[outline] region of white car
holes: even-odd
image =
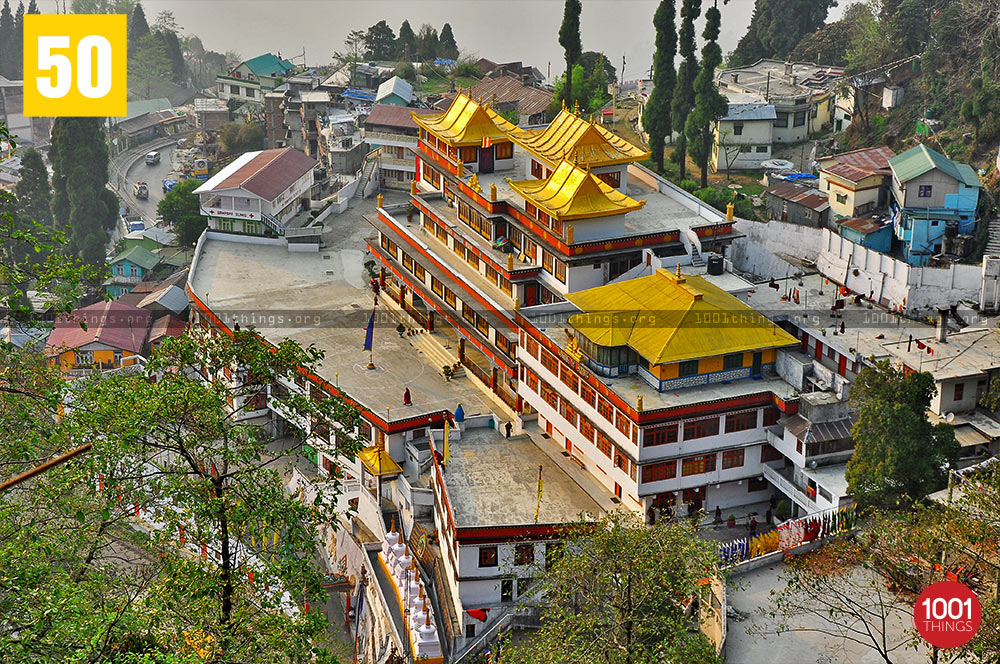
[[[160,153],[156,151],[151,151],[145,155],[145,163],[148,165],[155,165],[160,163]]]

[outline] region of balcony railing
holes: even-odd
[[[389,166],[398,166],[409,167],[415,170],[415,158],[410,158],[408,159],[404,158],[392,157],[383,155],[380,158],[379,162],[382,167]]]
[[[766,464],[762,464],[763,476],[799,505],[811,513],[819,512],[822,508],[807,494],[805,489],[795,484],[780,471],[771,467]]]
[[[370,131],[366,130],[364,134],[365,140],[369,142],[376,141],[379,139],[413,143],[412,147],[416,147],[417,141],[417,135],[410,136],[410,135],[390,133],[386,132]]]

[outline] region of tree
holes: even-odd
[[[830,8],[837,5],[836,0],[756,0],[750,24],[746,33],[730,56],[729,67],[749,66],[761,58],[785,58],[805,35],[812,33],[824,25]]]
[[[852,21],[842,20],[825,25],[818,30],[803,37],[787,58],[794,62],[812,62],[841,67],[847,65],[847,53],[853,40],[856,26]]]
[[[12,63],[11,78],[15,80],[21,80],[23,77],[23,64],[22,60],[23,46],[23,36],[25,8],[23,2],[19,2],[17,10],[14,17],[14,42],[12,46],[13,58]]]
[[[673,98],[671,102],[671,119],[673,127],[677,129],[679,134],[671,159],[679,165],[679,176],[682,181],[686,176],[687,141],[684,129],[690,112],[695,102],[694,80],[697,74],[698,66],[695,45],[694,23],[700,13],[701,0],[683,0],[681,11],[681,26],[678,37],[679,50],[682,60],[678,68]]]
[[[397,50],[398,56],[407,62],[412,62],[416,59],[417,53],[417,47],[416,36],[410,25],[409,20],[404,20],[401,25],[397,42]]]
[[[16,35],[14,18],[10,7],[9,0],[4,0],[3,6],[0,10],[0,74],[12,78],[15,67],[15,59],[20,59],[20,55],[13,50],[17,39]]]
[[[241,123],[227,123],[220,128],[220,141],[223,152],[232,155],[238,155],[246,152],[264,149],[265,130],[260,124],[249,122]]]
[[[128,23],[127,36],[127,51],[129,55],[129,59],[139,48],[141,41],[151,33],[141,3],[137,2],[132,12]]]
[[[971,81],[972,95],[966,98],[961,107],[962,118],[974,126],[974,149],[979,145],[980,128],[987,119],[995,112],[994,101],[1000,98],[995,87],[981,76],[976,76]]]
[[[364,53],[364,49],[366,33],[360,30],[352,30],[344,41],[345,51],[341,52],[335,52],[333,57],[338,66],[342,67],[349,64],[351,65],[351,83],[353,86],[357,67],[357,63],[361,61],[361,57]]]
[[[156,34],[150,33],[140,39],[134,50],[130,48],[128,62],[128,85],[131,90],[135,91],[143,89],[145,97],[149,97],[153,85],[172,77],[173,68],[163,40]]]
[[[418,59],[422,62],[433,61],[437,56],[439,38],[437,30],[428,24],[423,24],[417,34],[416,41]]]
[[[591,76],[595,73],[598,67],[602,67],[604,74],[604,78],[608,81],[615,83],[617,82],[617,72],[614,66],[604,53],[592,51],[584,51],[579,58],[579,63]]]
[[[575,65],[581,56],[582,48],[580,33],[580,16],[582,9],[581,0],[565,0],[563,20],[559,32],[559,43],[564,49],[566,64],[565,94],[562,98],[565,102],[567,107],[572,107],[573,101],[573,78],[572,73]]]
[[[14,191],[17,201],[17,211],[19,215],[47,226],[52,226],[51,206],[51,190],[47,171],[40,153],[35,148],[30,148],[21,155],[20,179],[15,186]]]
[[[158,32],[171,32],[177,34],[181,33],[183,29],[177,22],[173,12],[168,10],[162,10],[157,15],[152,26],[152,30]]]
[[[163,46],[163,50],[170,65],[171,77],[174,82],[183,84],[188,80],[188,68],[183,56],[178,38],[176,33],[172,31],[156,31],[154,34]]]
[[[597,662],[643,664],[657,662],[718,662],[714,649],[704,634],[689,631],[689,618],[683,613],[687,600],[701,595],[707,586],[699,585],[699,580],[716,575],[717,554],[711,542],[698,538],[687,523],[660,523],[650,529],[634,514],[616,510],[595,523],[582,524],[570,530],[558,556],[547,552],[544,570],[537,580],[541,628],[525,641],[505,649],[505,662],[564,662],[568,664]]]
[[[385,20],[381,20],[377,23],[369,27],[365,35],[364,41],[365,47],[365,57],[375,60],[393,60],[397,55],[397,47],[395,34],[390,26],[389,27]]]
[[[459,55],[459,50],[450,23],[445,23],[440,33],[437,54],[439,57],[456,60]]]
[[[123,14],[130,17],[136,4],[136,0],[72,0],[71,5],[71,12],[75,14]]]
[[[951,426],[944,423],[933,425],[927,420],[926,413],[935,390],[934,378],[926,372],[912,372],[908,374],[884,361],[880,361],[873,366],[864,368],[853,383],[850,398],[852,406],[858,409],[858,420],[851,431],[856,447],[846,469],[849,492],[859,504],[895,507],[908,501],[914,501],[944,485],[949,467],[953,467],[960,449]]]
[[[108,150],[99,118],[58,117],[53,124],[49,156],[53,171],[52,182],[52,214],[54,227],[66,231],[71,252],[87,264],[97,267],[105,267],[105,248],[118,211],[118,201],[112,192],[106,188],[108,180]]]
[[[701,68],[695,79],[694,86],[696,96],[694,110],[689,114],[684,128],[691,156],[701,169],[701,184],[703,188],[708,186],[708,173],[715,123],[728,112],[728,100],[719,92],[714,80],[716,68],[722,63],[722,53],[717,41],[720,33],[721,21],[721,14],[716,5],[706,10],[706,25],[702,35],[705,41],[702,51]]]
[[[188,246],[195,242],[207,226],[207,222],[200,212],[199,197],[192,192],[202,183],[195,179],[189,179],[179,183],[164,196],[157,205],[157,214],[168,224],[172,226],[181,246]]]
[[[643,123],[648,135],[653,158],[658,170],[663,171],[665,140],[672,134],[671,106],[676,78],[674,62],[677,50],[677,35],[675,27],[675,0],[661,0],[653,19],[653,24],[656,31],[656,48],[653,61],[653,88],[644,110]]]

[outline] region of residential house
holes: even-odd
[[[353,176],[361,166],[370,148],[362,138],[362,134],[355,116],[343,110],[337,115],[330,115],[317,118],[318,130],[318,153],[317,157],[329,173]]]
[[[857,244],[882,253],[889,253],[892,247],[893,229],[891,219],[868,215],[866,216],[837,220],[840,235]]]
[[[977,174],[969,165],[954,161],[921,144],[889,159],[889,164],[892,174],[891,192],[892,196],[891,206],[896,237],[903,245],[903,257],[910,265],[924,265],[937,253],[950,253],[945,241],[958,235],[974,233],[979,196],[982,184]]]
[[[151,325],[148,341],[151,349],[155,349],[161,345],[166,338],[174,338],[182,336],[187,328],[187,323],[183,320],[172,314],[165,314],[156,318]]]
[[[149,278],[154,270],[160,262],[160,257],[141,246],[134,246],[123,251],[110,260],[109,267],[111,276],[104,281],[105,292],[111,297],[115,298],[127,293],[137,284],[145,278]]]
[[[45,353],[52,363],[58,365],[71,376],[85,375],[94,371],[113,369],[132,364],[134,356],[142,356],[145,352],[148,333],[152,316],[149,311],[117,301],[105,301],[75,310],[68,316],[59,318],[46,343]]]
[[[754,103],[729,103],[727,115],[718,120],[715,127],[713,151],[711,165],[713,171],[748,170],[760,170],[762,162],[770,159],[776,113],[774,105],[763,102]]]
[[[112,140],[116,141],[116,149],[120,151],[141,145],[155,139],[175,135],[182,132],[186,128],[187,118],[186,114],[170,110],[160,110],[146,113],[117,122],[111,126],[110,136]]]
[[[220,99],[239,105],[246,104],[262,105],[266,93],[272,91],[288,77],[295,72],[296,68],[290,61],[270,53],[266,53],[253,58],[240,62],[227,73],[216,75],[217,92]]]
[[[523,84],[536,87],[541,85],[545,82],[545,77],[537,68],[523,65],[520,61],[497,64],[485,58],[480,58],[475,64],[484,77],[493,77],[512,76],[520,80]]]
[[[835,89],[844,71],[840,68],[809,63],[785,62],[779,60],[764,59],[745,67],[717,70],[715,76],[716,83],[723,94],[738,93],[762,96],[764,100],[774,105],[776,115],[773,136],[774,142],[789,143],[802,141],[832,125],[833,119]]]
[[[552,101],[553,95],[552,91],[533,85],[525,84],[521,77],[506,73],[500,76],[485,77],[472,87],[469,96],[489,103],[494,110],[513,121],[510,114],[516,114],[516,124],[520,126],[540,125],[545,123],[547,110]]]
[[[304,221],[300,213],[310,210],[310,196],[317,160],[291,147],[244,153],[194,191],[200,198],[201,213],[207,217],[209,229],[250,235],[283,236],[288,225],[295,221]]]
[[[408,106],[413,99],[413,86],[407,81],[398,76],[394,76],[379,85],[375,96],[375,103],[378,104],[400,106]]]
[[[413,120],[413,115],[426,115],[436,113],[431,109],[420,109],[380,104],[376,104],[362,123],[364,141],[373,150],[379,149],[378,167],[383,188],[409,190],[409,183],[415,178],[416,164],[414,151],[417,146],[418,125]]]
[[[891,171],[888,160],[896,155],[890,148],[883,146],[872,148],[865,148],[819,158],[819,189],[827,194],[834,219],[859,217],[887,206],[891,177]]]
[[[29,117],[24,115],[23,102],[23,80],[12,80],[0,75],[0,121],[4,122],[16,142],[23,147],[28,145],[43,146],[48,144],[51,131],[52,119],[43,117]]]
[[[828,227],[830,212],[830,205],[826,195],[813,187],[786,180],[776,180],[766,188],[767,212],[770,219],[780,220],[820,228]]]
[[[217,130],[230,121],[230,113],[228,105],[225,100],[216,98],[196,98],[193,103],[194,107],[195,125],[199,128],[205,131],[213,131]]]
[[[127,251],[135,246],[139,246],[151,252],[155,252],[158,249],[174,244],[176,241],[174,234],[159,227],[152,227],[139,231],[132,231],[123,237],[121,241],[122,252]]]

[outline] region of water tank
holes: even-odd
[[[959,233],[959,222],[955,220],[948,220],[945,224],[945,236],[951,238],[956,237]]]
[[[713,253],[708,255],[707,260],[707,271],[709,275],[722,275],[724,271],[724,267],[723,256]]]

